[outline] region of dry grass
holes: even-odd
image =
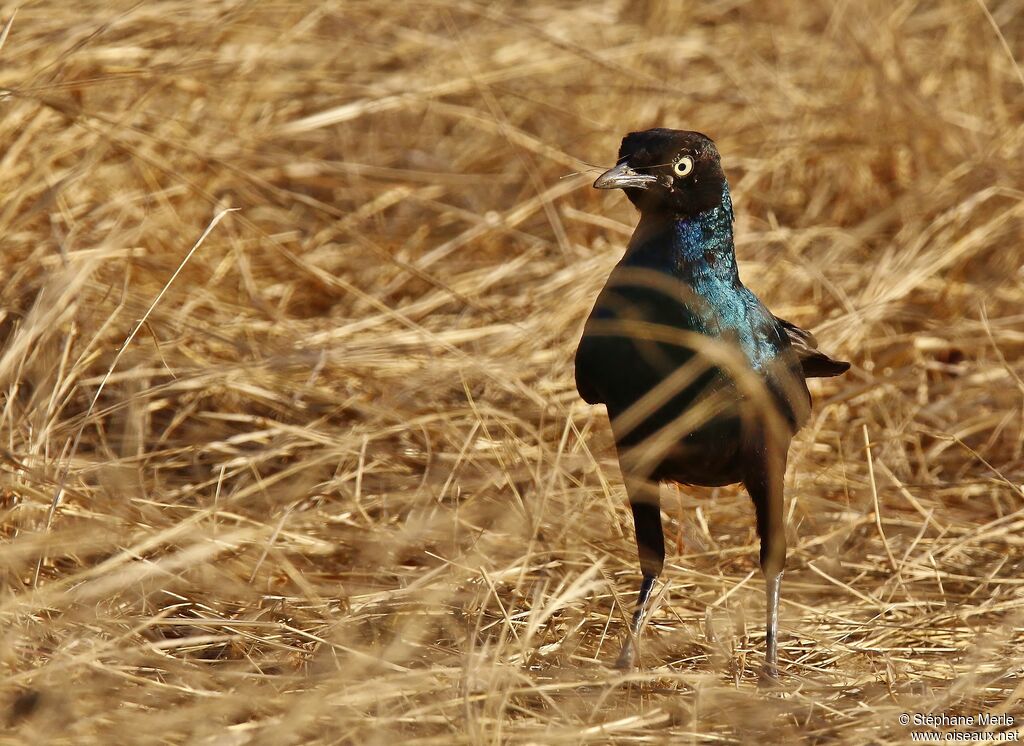
[[[908,2],[471,2],[30,2],[0,6],[0,26],[12,20],[0,56],[0,456],[3,544],[0,716],[9,742],[158,744],[722,742],[909,743],[898,712],[1024,712],[1024,361],[1024,77],[1024,3],[1019,0]],[[776,312],[814,329],[827,349],[855,362],[847,376],[816,386],[816,415],[794,446],[788,480],[790,559],[782,600],[783,690],[759,693],[763,602],[750,500],[737,489],[667,495],[668,585],[646,634],[640,672],[610,671],[637,579],[632,533],[603,409],[586,407],[573,388],[571,357],[586,314],[635,219],[623,196],[595,193],[584,161],[609,164],[624,131],[656,125],[701,129],[718,140],[736,197],[741,273]],[[215,216],[229,212],[166,285]]]

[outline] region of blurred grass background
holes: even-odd
[[[1024,714],[1024,423],[1024,159],[1024,3],[1018,0],[708,2],[302,2],[79,2],[0,3],[0,508],[3,512],[0,715],[6,743],[271,744],[306,743],[908,743],[900,712]],[[624,132],[656,125],[699,130],[716,139],[734,191],[741,276],[777,313],[815,331],[824,348],[855,363],[844,378],[817,384],[815,417],[793,447],[787,484],[790,554],[782,604],[783,689],[771,696],[755,689],[763,647],[763,598],[751,504],[739,489],[665,491],[669,584],[647,631],[638,672],[611,671],[637,577],[632,532],[604,411],[577,398],[570,363],[584,319],[636,218],[623,196],[590,190],[596,167],[611,165]]]

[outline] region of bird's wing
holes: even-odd
[[[817,349],[817,341],[812,333],[786,320],[774,317],[785,333],[797,354],[805,377],[832,377],[837,376],[845,372],[851,367],[849,362],[834,359]]]
[[[592,405],[604,402],[597,388],[587,375],[579,363],[579,353],[577,350],[577,356],[574,367],[575,369],[575,380],[577,390],[583,400]]]

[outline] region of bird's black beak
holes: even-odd
[[[624,161],[604,173],[594,182],[593,187],[597,189],[637,188],[646,189],[648,185],[657,181],[657,177],[638,173],[634,170]]]

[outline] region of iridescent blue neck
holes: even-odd
[[[643,216],[631,243],[629,264],[652,267],[664,271],[668,269],[675,275],[689,280],[710,279],[738,281],[738,277],[733,238],[733,210],[728,185],[724,184],[721,203],[716,207],[693,216],[682,218],[663,215]]]
[[[685,275],[715,276],[724,279],[738,277],[733,240],[733,211],[728,186],[724,184],[721,205],[692,217],[674,220],[673,245],[677,258],[677,268]]]

